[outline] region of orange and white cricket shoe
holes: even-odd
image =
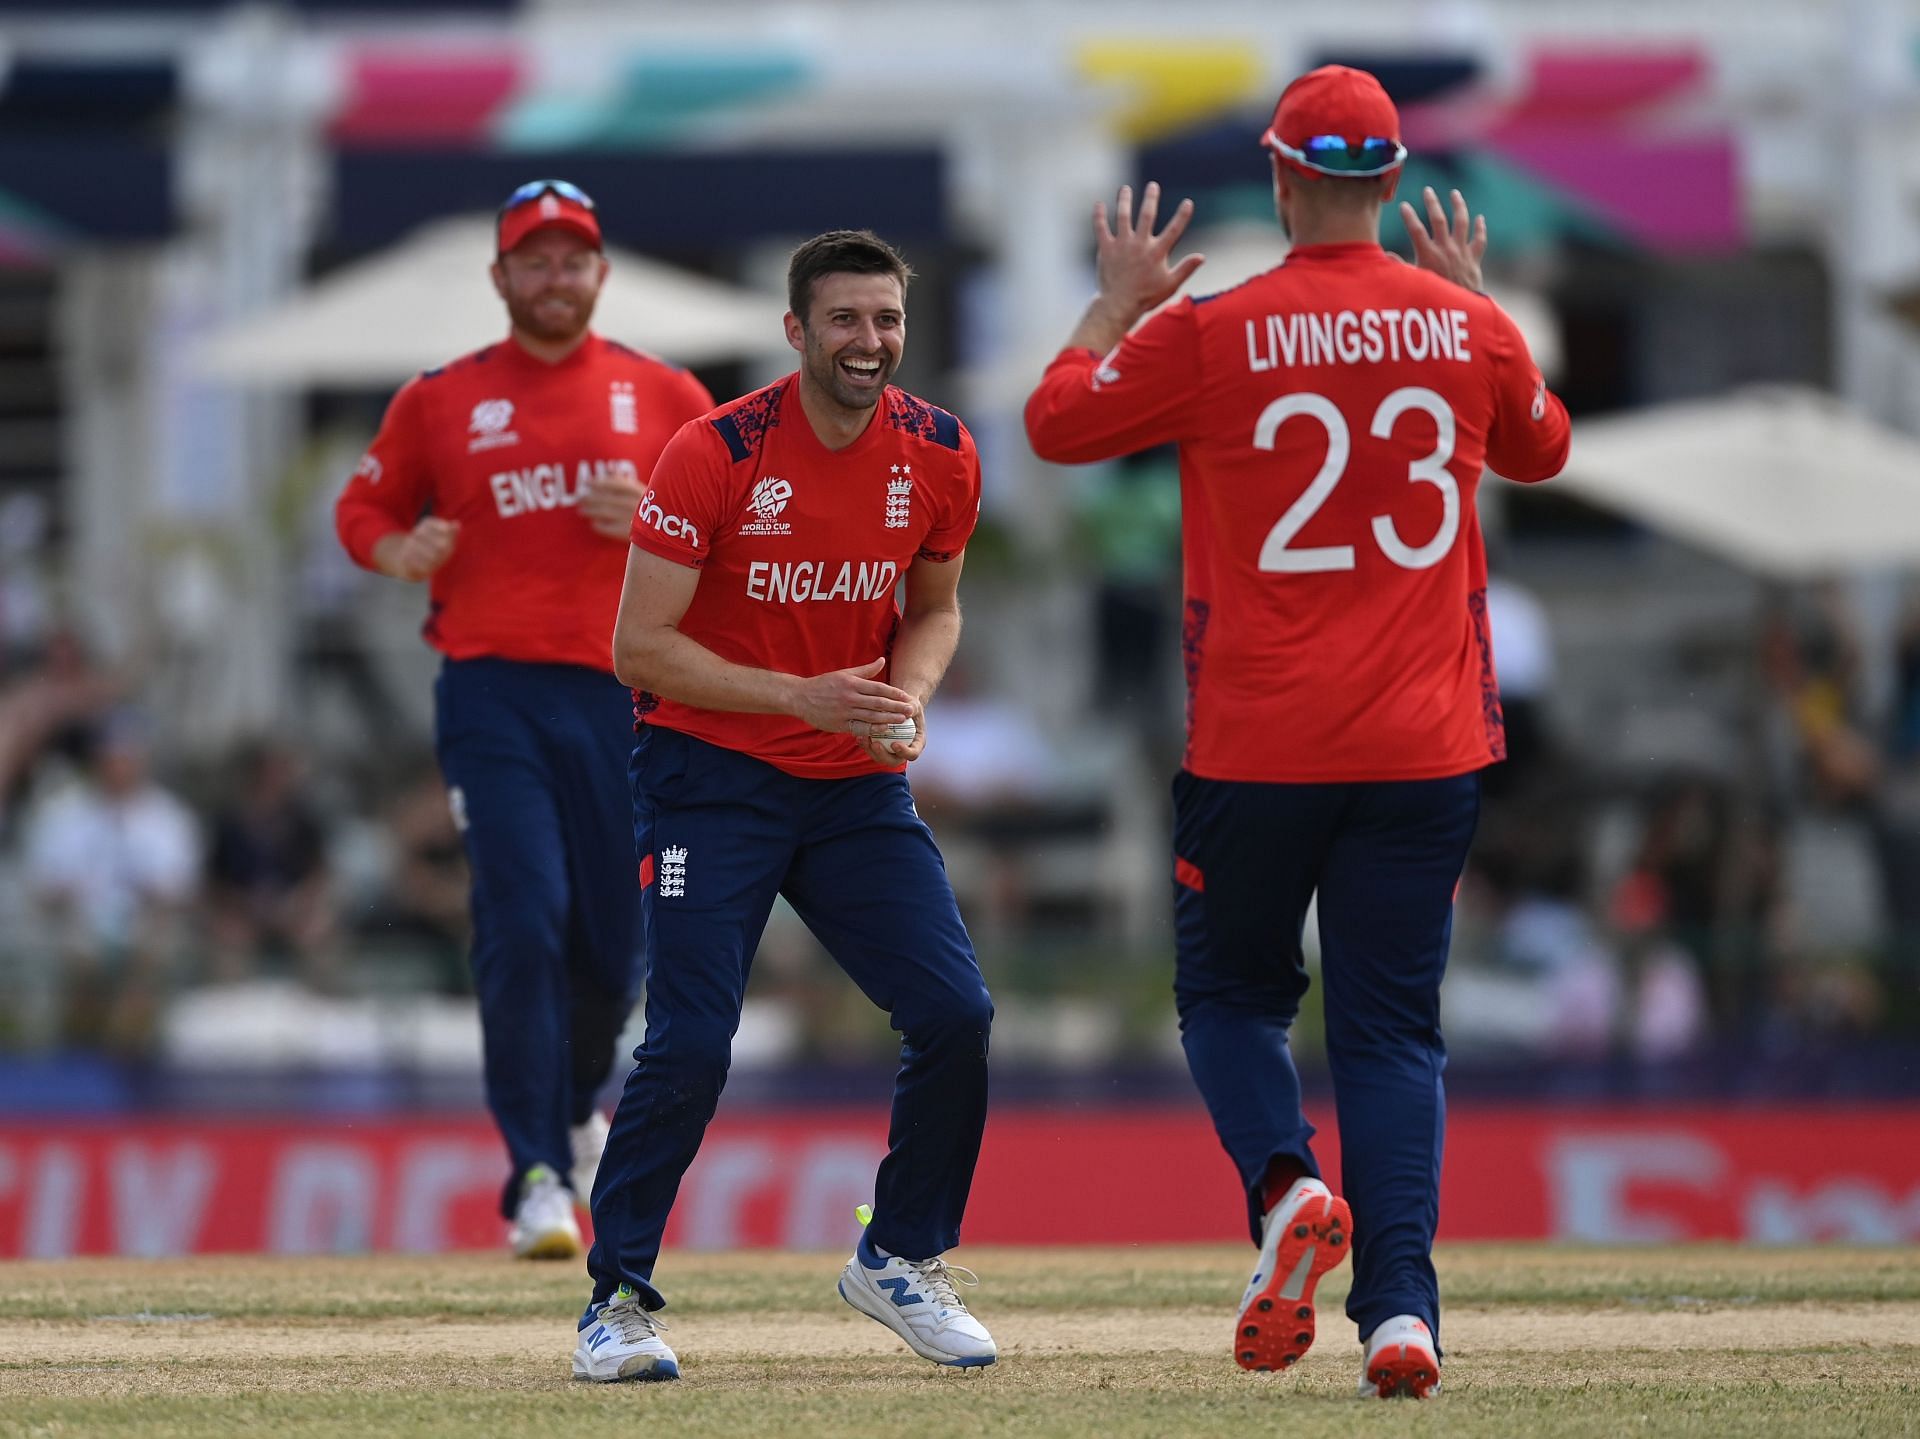
[[[1439,1391],[1441,1367],[1430,1327],[1418,1317],[1403,1315],[1384,1320],[1367,1340],[1359,1392],[1362,1398],[1425,1398]]]
[[[1320,1277],[1341,1263],[1347,1252],[1352,1221],[1348,1204],[1318,1179],[1302,1178],[1266,1216],[1260,1256],[1242,1299],[1235,1330],[1234,1353],[1237,1364],[1248,1370],[1267,1371],[1291,1367],[1307,1352],[1315,1337],[1314,1291]]]

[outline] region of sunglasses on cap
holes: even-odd
[[[594,201],[582,189],[568,181],[557,179],[542,179],[528,182],[515,189],[500,207],[501,214],[536,200],[549,193],[589,210],[595,209]]]
[[[1353,144],[1341,135],[1310,136],[1301,146],[1288,145],[1270,127],[1263,137],[1263,144],[1296,163],[1321,174],[1349,178],[1364,178],[1384,174],[1400,165],[1406,158],[1407,148],[1398,140],[1371,136]]]

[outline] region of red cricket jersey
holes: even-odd
[[[886,388],[877,413],[858,439],[837,452],[821,443],[800,405],[797,373],[682,427],[662,454],[632,527],[632,543],[651,553],[702,571],[680,631],[730,662],[806,676],[866,664],[890,651],[898,619],[896,584],[916,558],[947,563],[961,554],[977,520],[981,476],[973,439],[957,418],[895,387]],[[825,733],[792,716],[708,710],[636,691],[636,711],[643,719],[755,757],[797,776],[818,779],[873,774],[876,764],[850,735]]]
[[[480,657],[573,664],[611,672],[611,634],[624,577],[626,546],[596,533],[576,507],[594,476],[627,474],[643,486],[664,445],[687,419],[711,408],[713,400],[699,380],[650,356],[591,334],[561,362],[547,365],[510,338],[418,376],[394,395],[378,434],[335,506],[336,527],[342,543],[358,564],[371,568],[372,546],[387,534],[410,529],[426,512],[461,523],[453,554],[430,579],[430,608],[424,631],[427,642],[453,659]]]
[[[1189,771],[1205,778],[1275,782],[1389,781],[1464,774],[1505,756],[1504,730],[1485,617],[1485,555],[1474,502],[1483,466],[1520,482],[1550,478],[1565,462],[1571,429],[1563,404],[1547,390],[1514,323],[1490,299],[1403,263],[1373,243],[1297,247],[1279,267],[1215,297],[1177,303],[1151,318],[1105,358],[1072,349],[1056,357],[1025,410],[1034,451],[1057,463],[1087,462],[1178,441],[1182,490]]]

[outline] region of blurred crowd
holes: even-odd
[[[464,857],[430,753],[417,750],[359,774],[350,766],[314,767],[296,740],[260,735],[210,767],[156,765],[154,721],[129,678],[97,663],[75,633],[63,627],[14,657],[0,686],[0,906],[5,914],[0,979],[9,998],[0,1047],[81,1049],[144,1057],[155,1050],[168,1003],[190,989],[272,980],[318,996],[397,986],[460,992],[466,987],[466,878]]]
[[[1511,758],[1487,774],[1481,833],[1461,893],[1446,1020],[1455,1054],[1661,1067],[1726,1046],[1782,1055],[1920,1024],[1920,610],[1901,632],[1889,694],[1869,695],[1857,624],[1838,590],[1796,592],[1769,603],[1754,625],[1748,744],[1735,762],[1622,777],[1593,765],[1556,719],[1556,653],[1548,607],[1524,586],[1497,578],[1489,594]],[[415,736],[362,654],[346,677],[364,728],[386,737],[362,759],[290,734],[262,734],[210,761],[171,757],[138,679],[102,664],[75,630],[53,621],[13,627],[0,703],[0,1051],[76,1051],[144,1059],[173,1055],[261,1012],[208,1001],[271,993],[283,1019],[370,997],[435,996],[466,1003],[467,878],[461,845],[425,735]],[[1173,533],[1134,505],[1133,534],[1088,506],[1096,643],[1090,685],[1099,713],[1063,737],[964,653],[933,710],[939,736],[913,777],[921,811],[936,829],[1005,1017],[995,1044],[1004,1057],[1068,1064],[1174,1059],[1165,865],[1166,781],[1179,757],[1179,684],[1165,648],[1177,596],[1164,562]],[[847,1005],[825,957],[792,915],[779,914],[764,945],[740,1042],[745,1062],[878,1055],[890,1037]],[[340,680],[346,643],[310,657],[309,681]],[[1298,1042],[1310,1066],[1316,1038],[1309,1017]],[[468,1063],[477,1039],[447,1051]]]
[[[1653,768],[1629,781],[1598,771],[1556,733],[1551,717],[1551,635],[1537,601],[1496,579],[1490,601],[1512,754],[1488,775],[1481,832],[1463,891],[1456,981],[1448,998],[1451,1029],[1488,1045],[1571,1059],[1627,1058],[1647,1066],[1687,1059],[1717,1044],[1783,1056],[1920,1025],[1920,609],[1902,627],[1890,695],[1875,705],[1864,682],[1858,624],[1838,588],[1773,594],[1756,622],[1743,737],[1715,764]]]

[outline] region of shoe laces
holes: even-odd
[[[920,1287],[936,1304],[967,1313],[967,1306],[955,1288],[956,1282],[976,1288],[980,1281],[975,1273],[963,1266],[948,1264],[943,1258],[936,1256],[925,1260],[901,1260],[919,1277]]]
[[[637,1344],[656,1337],[670,1326],[642,1306],[638,1298],[610,1302],[603,1306],[598,1316],[599,1321],[615,1329],[624,1344]]]

